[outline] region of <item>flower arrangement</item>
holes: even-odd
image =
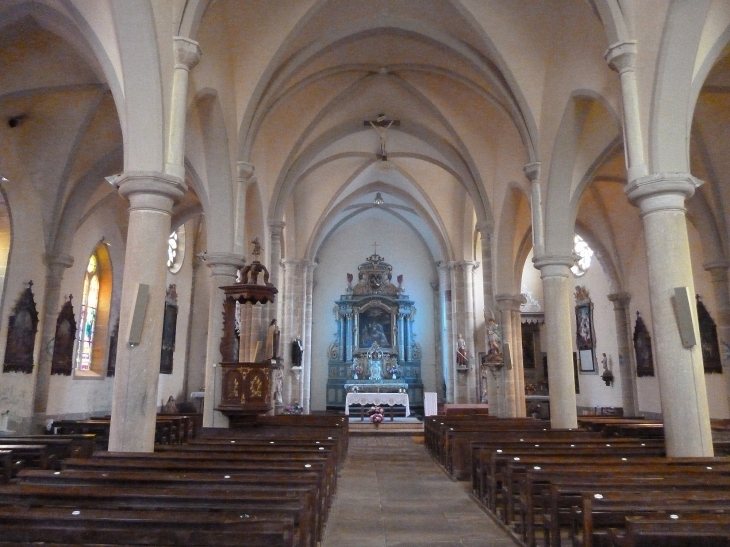
[[[303,407],[297,402],[293,402],[295,403],[285,406],[283,410],[283,414],[296,415],[303,415]]]
[[[373,406],[368,410],[368,414],[371,422],[377,425],[383,421],[384,417],[384,409],[380,406]]]
[[[363,375],[364,370],[361,364],[355,362],[352,366],[352,371],[355,379],[359,379],[357,378]]]

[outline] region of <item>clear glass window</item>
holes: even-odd
[[[576,258],[576,264],[570,269],[576,277],[580,277],[586,273],[591,264],[594,253],[587,243],[579,236],[575,234],[574,239],[574,254]]]

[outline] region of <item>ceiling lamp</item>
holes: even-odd
[[[380,192],[377,192],[374,201],[373,199],[373,204],[377,206],[379,206],[383,204],[384,202]]]

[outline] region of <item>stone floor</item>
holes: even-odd
[[[490,519],[468,495],[468,482],[452,482],[430,457],[420,437],[387,436],[369,437],[350,436],[348,456],[338,482],[337,491],[328,520],[322,547],[513,547],[516,543]]]

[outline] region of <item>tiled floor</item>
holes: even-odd
[[[422,443],[411,437],[382,436],[378,437],[354,437],[350,438],[348,457],[338,482],[337,490],[326,528],[322,547],[514,547],[514,541],[491,520],[468,495],[468,483],[451,481],[431,459]]]

